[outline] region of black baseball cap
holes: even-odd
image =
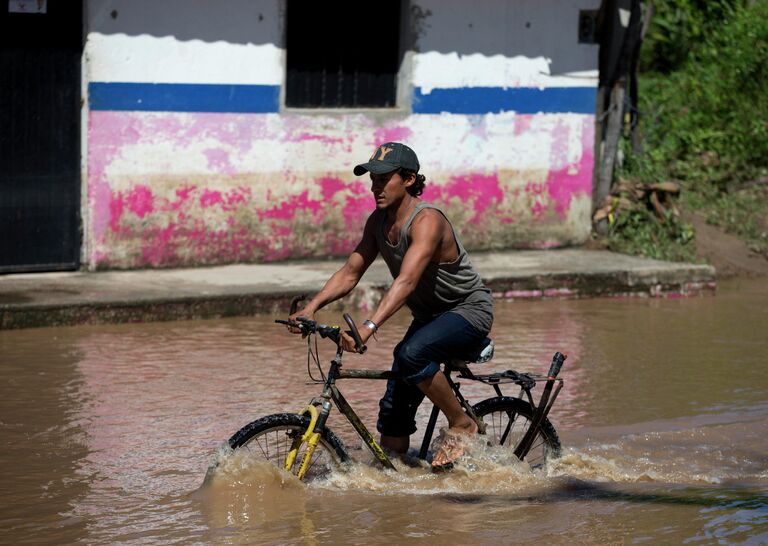
[[[403,168],[418,172],[420,167],[416,154],[412,149],[402,143],[394,142],[389,142],[379,146],[373,153],[368,162],[356,166],[353,171],[356,176],[360,176],[368,172],[375,174],[383,174],[391,172],[399,168]]]

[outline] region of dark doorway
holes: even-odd
[[[81,66],[83,14],[81,1],[53,0],[28,2],[3,0],[0,6],[0,167],[0,272],[78,269],[81,239],[80,228],[80,148]],[[14,10],[34,10],[34,13],[18,13]]]

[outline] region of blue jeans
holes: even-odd
[[[393,351],[394,359],[392,371],[399,373],[401,379],[389,379],[385,393],[379,404],[380,408],[376,429],[383,435],[400,437],[412,435],[416,431],[415,414],[425,395],[416,385],[438,373],[440,369],[440,363],[457,358],[467,358],[488,333],[479,331],[460,315],[448,311],[430,322],[419,322],[414,320],[402,340]]]

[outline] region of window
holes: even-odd
[[[357,1],[312,2],[288,0],[286,22],[287,40],[287,59],[286,106],[301,108],[349,108],[396,107],[397,76],[400,52],[400,0],[383,0],[379,2]]]

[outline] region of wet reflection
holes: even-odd
[[[96,476],[82,474],[83,463],[92,448],[88,431],[88,422],[83,416],[83,408],[89,401],[83,390],[84,378],[77,365],[80,356],[66,329],[47,329],[39,331],[0,332],[0,351],[3,377],[0,383],[0,433],[3,437],[0,452],[0,520],[5,538],[35,536],[44,529],[47,541],[65,543],[76,542],[86,537],[90,518],[68,515],[87,495]]]
[[[499,302],[492,335],[497,343],[496,357],[482,369],[544,372],[556,350],[569,354],[563,373],[567,383],[550,417],[565,444],[564,456],[537,473],[524,466],[500,465],[478,451],[472,464],[446,476],[400,465],[397,474],[377,470],[351,427],[334,411],[329,423],[360,463],[324,482],[305,486],[279,471],[217,451],[229,436],[250,421],[270,413],[300,410],[321,388],[307,379],[307,342],[272,323],[274,317],[0,332],[3,380],[0,384],[3,529],[9,543],[35,536],[43,542],[125,542],[324,543],[417,542],[421,544],[516,542],[601,543],[632,540],[673,543],[758,542],[768,533],[768,503],[763,493],[768,482],[768,377],[763,370],[768,344],[768,287],[762,281],[740,281],[722,286],[717,296],[697,299]],[[403,312],[387,323],[365,356],[346,355],[345,367],[386,368],[391,364],[391,350],[409,323]],[[383,381],[346,380],[338,385],[368,427],[373,430]],[[461,389],[474,404],[494,393],[487,386],[465,382]],[[324,368],[334,353],[329,343],[320,339],[318,347]],[[422,431],[430,410],[427,402],[417,417]],[[216,459],[220,465],[204,486],[202,477]],[[335,313],[323,313],[319,318],[330,323],[341,320]]]

